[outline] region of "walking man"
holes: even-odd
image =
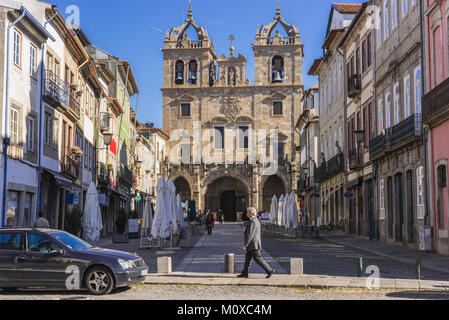
[[[242,278],[249,278],[249,270],[252,260],[253,260],[262,267],[267,274],[267,279],[271,278],[275,271],[263,258],[261,255],[262,246],[261,243],[261,225],[259,220],[257,217],[257,210],[254,208],[248,208],[247,213],[249,220],[248,224],[245,230],[245,244],[242,249],[246,252],[245,264],[243,272],[237,277]]]

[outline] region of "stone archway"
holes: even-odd
[[[262,206],[261,210],[265,210],[269,211],[271,208],[272,199],[275,194],[279,200],[282,194],[283,196],[288,192],[287,187],[283,179],[277,175],[273,175],[266,178],[262,185],[262,198],[261,202]]]
[[[181,200],[184,202],[191,199],[192,197],[192,190],[190,184],[187,179],[181,176],[179,176],[174,180],[174,184],[176,188],[176,192],[181,196]]]
[[[204,198],[205,210],[211,210],[212,212],[216,212],[220,209],[223,211],[226,221],[237,221],[241,218],[241,214],[246,210],[250,202],[250,190],[243,180],[230,176],[222,176],[209,183],[206,187]]]

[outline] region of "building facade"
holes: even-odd
[[[295,144],[295,122],[300,113],[300,104],[303,95],[302,70],[303,47],[297,27],[286,23],[278,7],[275,19],[269,24],[258,28],[253,48],[255,60],[255,81],[252,86],[245,76],[245,56],[234,54],[232,43],[229,56],[218,56],[205,28],[197,25],[190,8],[185,23],[167,33],[162,51],[164,56],[163,115],[163,128],[170,136],[168,160],[169,164],[169,177],[173,179],[178,191],[196,201],[198,209],[223,210],[227,221],[238,220],[247,206],[255,206],[261,210],[270,208],[273,194],[281,195],[293,191],[292,162],[296,157]],[[193,29],[193,35],[189,39],[188,28]],[[270,163],[267,158],[277,159]]]
[[[430,219],[429,224],[433,230],[433,249],[440,253],[449,254],[449,204],[448,171],[449,148],[446,140],[449,133],[449,63],[448,59],[449,53],[448,43],[449,5],[449,1],[423,1],[424,49],[424,68],[423,73],[425,81],[423,104],[423,120],[426,131],[427,179],[429,202],[429,213]]]
[[[422,85],[420,11],[419,1],[411,0],[379,0],[374,3],[380,9],[377,14],[379,22],[375,37],[375,78],[374,87],[376,135],[370,142],[370,158],[373,162],[377,178],[376,215],[378,222],[377,238],[382,241],[399,243],[417,247],[421,239],[422,229],[429,221],[425,200],[425,181],[424,177],[425,159],[422,124]]]

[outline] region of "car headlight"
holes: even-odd
[[[129,260],[131,261],[127,261],[120,259],[118,259],[118,262],[124,270],[132,269],[134,268],[134,264],[133,261]]]

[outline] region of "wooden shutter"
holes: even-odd
[[[423,220],[425,217],[424,196],[424,169],[421,165],[421,167],[417,168],[417,197],[417,212],[418,220]]]
[[[385,186],[384,181],[382,178],[379,182],[379,219],[383,221],[384,221],[386,217],[385,212]]]

